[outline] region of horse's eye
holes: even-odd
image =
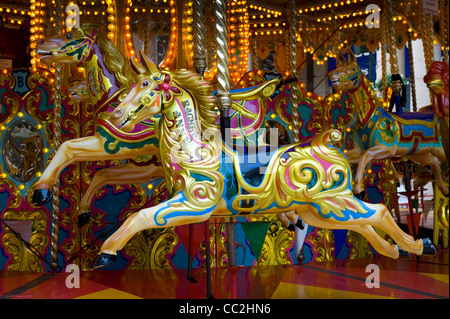
[[[66,39],[72,39],[73,35],[70,33],[68,33],[66,37],[68,38]]]
[[[143,87],[145,87],[149,85],[149,82],[146,80],[144,80],[141,85]]]

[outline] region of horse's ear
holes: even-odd
[[[350,51],[349,49],[348,56],[348,62],[355,63],[357,63],[356,57],[351,49]]]
[[[348,62],[347,61],[344,55],[341,54],[343,53],[339,53],[339,56],[336,62],[337,62],[337,65],[340,66],[344,65]]]
[[[134,57],[130,57],[130,64],[133,71],[138,74],[143,74],[147,72],[145,68],[138,62],[136,61]]]
[[[139,49],[140,57],[140,61],[143,66],[154,76],[160,76],[160,72],[158,68],[154,62],[148,57],[142,49],[142,48]]]

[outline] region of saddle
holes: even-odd
[[[254,187],[260,186],[263,180],[269,163],[278,149],[279,148],[268,145],[260,146],[248,146],[234,145],[229,147],[237,154],[237,158],[235,158],[238,162],[240,173],[246,183]],[[233,200],[233,208],[237,210],[242,214],[246,214],[254,212],[260,206],[260,197],[256,194],[251,194],[241,187],[240,192]]]
[[[234,145],[232,148],[238,155],[240,169],[243,177],[247,183],[255,187],[259,186],[264,178],[267,167],[271,159],[278,149],[279,148],[268,145],[266,146],[239,146]]]
[[[392,114],[404,120],[409,120],[407,121],[414,120],[419,120],[428,122],[432,122],[434,120],[434,116],[435,116],[434,112],[421,113],[419,112],[394,112],[390,114]]]

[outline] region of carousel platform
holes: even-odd
[[[414,256],[395,260],[380,256],[369,258],[288,266],[242,267],[228,268],[213,268],[211,272],[211,293],[213,298],[222,299],[347,299],[449,299],[449,250],[438,250],[437,256],[421,256],[419,260]],[[198,268],[193,271],[194,282],[188,279],[186,269],[163,270],[134,270],[118,271],[106,270],[80,271],[79,287],[68,288],[67,284],[69,273],[48,274],[8,271],[0,271],[0,299],[203,299],[207,298],[205,269]],[[377,264],[379,271],[379,287],[368,287],[366,281],[371,272],[366,272],[366,267],[371,264]]]

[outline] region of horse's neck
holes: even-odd
[[[88,94],[92,105],[96,105],[96,109],[103,105],[113,97],[120,87],[113,73],[106,68],[103,58],[103,54],[96,42],[92,47],[90,57],[83,65],[85,69],[88,89]]]
[[[174,123],[174,128],[182,141],[187,140],[186,142],[190,145],[192,141],[196,143],[201,143],[201,127],[196,108],[197,107],[191,99],[183,100],[185,99],[179,100],[174,97],[174,101],[169,109],[164,112],[166,120],[168,120]]]
[[[167,185],[169,192],[178,191],[176,181],[181,176],[185,176],[187,172],[197,171],[202,169],[208,170],[202,173],[209,177],[208,169],[212,167],[217,171],[220,163],[217,152],[221,148],[211,144],[217,143],[217,135],[213,132],[207,132],[216,137],[212,143],[201,138],[205,135],[201,131],[197,111],[191,100],[183,101],[181,101],[174,97],[174,101],[171,107],[164,110],[158,125],[158,130],[157,134],[161,157],[162,166],[165,173]],[[206,150],[210,151],[202,152]]]
[[[350,97],[354,106],[357,115],[358,123],[361,127],[365,126],[373,115],[379,103],[368,81],[363,74],[362,78],[358,86],[354,91],[350,92]]]

